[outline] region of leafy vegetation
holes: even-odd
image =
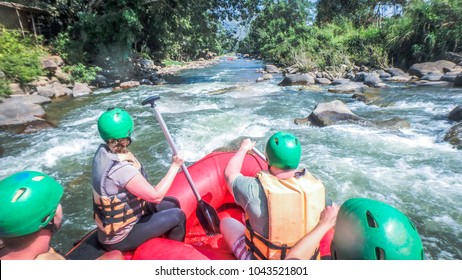
[[[386,47],[389,51],[391,59],[398,64],[408,65],[415,62],[430,61],[444,58],[445,52],[462,52],[462,0],[446,0],[436,1],[412,0],[406,7],[403,16],[394,20],[389,22],[386,26],[387,31],[385,43]]]
[[[308,31],[306,23],[309,18],[309,8],[311,4],[306,1],[265,1],[266,6],[258,15],[252,23],[251,27],[247,36],[240,46],[240,50],[244,52],[250,52],[254,54],[261,54],[267,59],[279,62],[283,64],[291,64],[294,60],[290,53],[299,51],[303,42],[307,39]]]
[[[39,45],[35,44],[31,38],[23,38],[20,32],[6,30],[5,28],[0,26],[0,70],[4,73],[5,78],[0,85],[0,95],[5,96],[10,94],[8,84],[10,82],[16,82],[24,85],[33,80],[37,77],[43,74],[41,68],[40,59],[45,53],[44,49]]]
[[[406,4],[407,0],[351,0],[347,1],[335,0],[318,0],[316,6],[317,12],[316,21],[319,26],[328,23],[336,23],[346,21],[353,23],[355,27],[363,27],[374,23],[381,19],[387,13],[397,14],[401,7]]]
[[[6,97],[6,96],[10,95],[10,90],[8,81],[4,79],[0,78],[0,98]]]
[[[343,64],[365,65],[375,67],[385,67],[391,65],[407,67],[416,62],[444,59],[446,51],[458,52],[462,51],[462,0],[409,0],[370,1],[362,0],[345,1],[335,0],[320,0],[316,2],[316,21],[311,21],[310,11],[314,8],[309,6],[310,1],[294,0],[292,1],[267,1],[252,23],[249,33],[240,46],[240,51],[261,55],[265,59],[276,61],[286,65],[296,65],[305,70]]]
[[[77,80],[90,80],[97,68],[82,65],[97,65],[106,69],[120,69],[127,73],[133,70],[133,59],[142,57],[166,64],[186,61],[199,58],[206,50],[220,54],[235,50],[260,56],[265,59],[284,65],[294,65],[304,71],[342,65],[365,65],[375,67],[397,66],[406,67],[413,63],[441,59],[447,51],[462,52],[462,0],[320,0],[316,1],[302,0],[213,0],[110,0],[104,1],[18,0],[13,2],[36,6],[49,11],[61,27],[61,32],[52,38],[51,50],[62,57]],[[9,53],[2,61],[1,68],[9,79],[25,83],[38,74],[36,59],[40,48],[25,47],[34,51],[25,54],[19,45],[28,43],[11,43],[20,38],[12,33],[4,38]],[[225,27],[224,21],[237,23],[248,31],[245,38],[240,38],[234,29]]]
[[[96,66],[86,66],[83,64],[79,63],[71,66],[65,66],[62,70],[71,74],[71,80],[72,82],[76,82],[89,83],[94,80],[98,72],[102,70],[100,67]]]
[[[381,66],[387,64],[387,56],[381,44],[382,32],[378,27],[356,28],[351,21],[344,21],[337,23],[328,23],[321,25],[308,25],[307,23],[310,19],[310,5],[305,1],[291,1],[290,4],[281,1],[268,7],[262,11],[253,23],[248,36],[241,45],[241,51],[261,54],[266,59],[276,61],[286,65],[295,65],[301,70],[307,71],[316,68],[323,68],[342,64],[377,65]]]
[[[124,61],[131,57],[140,56],[157,60],[168,59],[179,61],[185,61],[198,58],[203,50],[207,49],[220,54],[232,48],[235,42],[230,33],[222,27],[222,19],[236,19],[245,20],[256,8],[261,1],[253,0],[244,1],[232,0],[217,0],[213,1],[199,0],[192,2],[188,0],[162,1],[158,0],[109,0],[105,1],[19,1],[31,3],[54,13],[56,17],[63,20],[63,32],[53,41],[56,52],[61,54],[71,65],[80,62],[104,66],[108,52],[113,59],[118,56]],[[72,55],[76,53],[81,56]]]

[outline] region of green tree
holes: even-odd
[[[43,50],[40,45],[36,45],[30,37],[23,38],[19,31],[10,31],[1,26],[0,27],[0,69],[5,75],[7,80],[20,83],[22,86],[33,80],[37,77],[43,74],[39,58],[45,54],[44,48]]]
[[[395,9],[404,5],[408,0],[318,0],[316,5],[317,9],[317,14],[316,21],[318,25],[345,20],[353,22],[356,26],[360,26],[373,23],[381,19],[383,8],[388,9]]]
[[[235,19],[245,20],[251,18],[261,0],[236,1],[216,0],[212,1],[200,0],[195,1],[179,0],[146,0],[62,1],[45,1],[62,18],[71,18],[69,28],[65,30],[70,41],[66,44],[69,48],[68,52],[81,53],[83,57],[78,57],[72,62],[103,63],[110,56],[127,61],[137,52],[147,56],[151,56],[161,59],[167,58],[179,60],[186,60],[198,57],[202,50],[210,50],[218,53],[224,50],[224,45],[231,45],[230,40],[224,40],[225,31],[221,21]],[[63,41],[57,42],[61,47],[62,52]],[[66,37],[61,34],[61,39]]]
[[[415,62],[430,61],[444,58],[446,52],[462,52],[462,0],[432,0],[428,1],[420,0],[413,0],[406,6],[403,17],[389,22],[385,29],[387,30],[386,45],[390,52],[390,56],[396,65],[407,66]]]
[[[310,10],[312,6],[311,1],[295,0],[290,1],[264,1],[262,8],[253,21],[247,36],[240,46],[240,51],[245,52],[250,52],[254,54],[260,54],[266,59],[276,61],[285,64],[292,64],[294,60],[291,53],[297,52],[304,40],[306,40],[308,24],[312,19]]]

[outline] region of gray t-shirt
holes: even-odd
[[[125,190],[127,192],[125,189],[126,184],[136,175],[140,173],[140,171],[127,161],[123,161],[121,162],[116,162],[110,169],[105,177],[101,179],[103,182],[103,186],[101,190],[102,195],[110,196],[121,192]],[[136,222],[133,222],[122,229],[113,235],[106,236],[104,232],[98,229],[98,238],[101,243],[108,244],[114,244],[119,242],[125,238],[131,230]],[[101,161],[97,161],[98,157],[106,157],[109,152],[106,145],[101,145],[95,155],[94,165]],[[93,166],[94,172],[99,169],[97,166]]]
[[[236,203],[244,209],[248,216],[251,227],[265,238],[268,238],[269,231],[268,218],[268,205],[265,193],[258,179],[254,177],[242,176],[237,176],[233,182],[232,187]]]
[[[138,169],[136,169],[133,165],[126,161],[122,161],[124,162],[119,162],[114,165],[109,171],[104,184],[104,189],[108,192],[107,195],[112,195],[120,192],[124,190],[127,183],[135,176],[140,173]]]

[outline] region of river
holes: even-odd
[[[462,104],[462,88],[442,87],[417,87],[391,83],[389,88],[380,90],[380,99],[368,105],[351,98],[351,94],[335,94],[327,92],[327,88],[279,87],[282,75],[273,75],[273,80],[258,83],[254,82],[261,74],[255,72],[264,66],[263,62],[255,60],[224,60],[209,68],[184,71],[168,84],[159,86],[145,86],[114,92],[103,90],[86,97],[58,99],[44,106],[50,120],[57,124],[56,128],[42,130],[33,134],[17,135],[0,131],[0,145],[6,150],[0,161],[0,179],[20,170],[36,170],[44,172],[59,180],[66,189],[62,203],[65,216],[63,226],[53,240],[53,246],[61,252],[67,252],[77,240],[95,226],[92,219],[91,162],[94,152],[101,141],[96,124],[99,115],[109,107],[123,107],[134,117],[135,127],[131,148],[144,164],[153,184],[157,183],[167,170],[171,157],[170,149],[149,107],[139,104],[146,98],[157,93],[162,98],[156,103],[179,149],[184,155],[187,165],[192,163],[214,150],[222,147],[237,148],[242,137],[249,137],[257,142],[257,147],[262,151],[269,136],[280,129],[292,132],[300,139],[303,149],[302,164],[324,182],[329,197],[339,205],[351,197],[365,197],[389,203],[407,214],[415,224],[423,240],[426,259],[462,259],[462,151],[441,140],[452,124],[446,116],[457,105]],[[335,100],[342,100],[355,114],[368,119],[381,120],[399,117],[408,120],[412,127],[406,129],[374,128],[350,124],[320,128],[294,124],[294,119],[308,116],[317,103]]]

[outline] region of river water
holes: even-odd
[[[136,123],[131,149],[145,165],[152,183],[156,184],[165,173],[170,163],[171,154],[170,149],[149,107],[139,104],[146,98],[156,94],[162,96],[157,105],[179,149],[189,165],[217,148],[237,148],[242,137],[250,137],[257,142],[257,147],[262,151],[269,136],[280,129],[292,132],[300,139],[303,149],[302,164],[324,182],[329,197],[339,204],[352,197],[365,197],[386,202],[398,208],[410,217],[415,224],[423,240],[426,259],[462,259],[462,151],[454,149],[442,139],[452,124],[446,116],[457,105],[462,103],[462,88],[442,87],[417,87],[395,84],[376,93],[380,98],[370,105],[352,99],[351,95],[328,93],[326,88],[279,87],[282,75],[274,75],[274,80],[258,83],[254,82],[261,74],[255,72],[264,66],[263,62],[251,60],[222,60],[212,67],[185,71],[165,86],[145,86],[117,92],[99,91],[90,96],[55,100],[44,107],[50,120],[57,124],[57,128],[49,129],[26,135],[15,135],[4,131],[0,132],[0,144],[5,150],[0,162],[0,178],[21,170],[36,170],[44,172],[59,180],[66,189],[62,203],[65,217],[63,226],[53,239],[53,246],[61,252],[67,252],[74,243],[93,227],[90,178],[92,157],[100,141],[96,124],[99,115],[109,107],[122,107],[129,111]],[[407,120],[412,126],[406,129],[374,128],[350,124],[320,128],[294,124],[293,119],[307,117],[318,103],[336,100],[342,100],[356,115],[373,120],[383,120],[398,116]]]

